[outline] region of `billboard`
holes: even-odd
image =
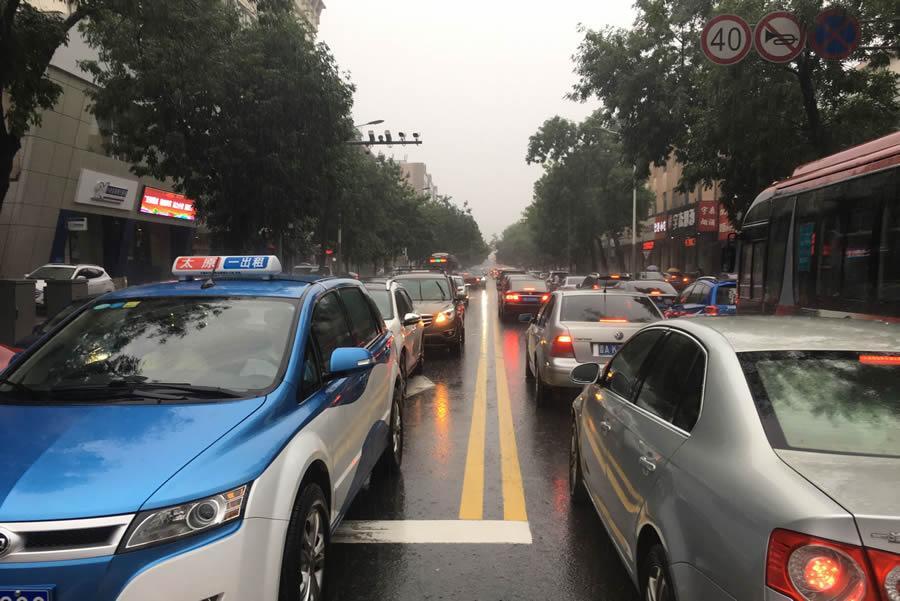
[[[140,212],[160,216],[194,221],[196,217],[194,202],[183,195],[150,187],[145,187],[140,202]]]

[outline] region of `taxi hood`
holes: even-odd
[[[68,519],[135,513],[155,491],[194,458],[259,408],[266,397],[239,400],[190,404],[146,405],[0,405],[0,443],[3,459],[0,463],[0,522]]]

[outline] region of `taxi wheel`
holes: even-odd
[[[647,554],[643,562],[641,595],[642,601],[676,601],[676,598],[664,548],[658,544],[653,546]]]
[[[396,386],[392,403],[388,433],[388,443],[386,448],[379,461],[379,471],[384,474],[399,473],[402,463],[404,442],[403,439],[404,430],[402,404],[403,402],[403,394],[401,386]]]
[[[317,601],[323,598],[326,553],[329,547],[329,525],[325,497],[320,487],[316,484],[308,484],[303,489],[296,503],[287,533],[282,568],[279,601]]]
[[[577,428],[573,420],[572,429],[572,433],[570,445],[569,466],[569,489],[570,499],[573,504],[580,505],[585,501],[586,493],[581,465]]]

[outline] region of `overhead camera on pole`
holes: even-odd
[[[385,130],[382,134],[376,135],[375,130],[368,130],[366,139],[346,141],[351,145],[371,146],[416,145],[421,145],[420,134],[416,132],[412,134],[412,140],[409,140],[405,132],[397,132],[397,139],[394,138],[390,130]],[[372,122],[356,125],[359,127],[383,123],[383,120],[377,120]]]

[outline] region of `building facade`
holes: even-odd
[[[175,255],[189,253],[197,236],[193,202],[173,193],[171,184],[148,178],[137,178],[130,171],[129,164],[107,154],[97,120],[89,110],[89,99],[86,92],[92,85],[77,66],[77,60],[91,57],[92,52],[77,33],[73,33],[69,45],[58,50],[47,73],[63,90],[55,107],[42,114],[41,125],[29,131],[15,160],[9,188],[0,215],[0,277],[18,278],[47,262],[94,263],[103,266],[114,277],[126,277],[133,283],[168,278]],[[43,0],[47,5],[57,0]]]
[[[433,199],[437,198],[438,192],[437,186],[434,183],[432,175],[428,173],[426,163],[418,162],[399,161],[398,164],[404,177],[407,182],[417,193],[429,196]]]

